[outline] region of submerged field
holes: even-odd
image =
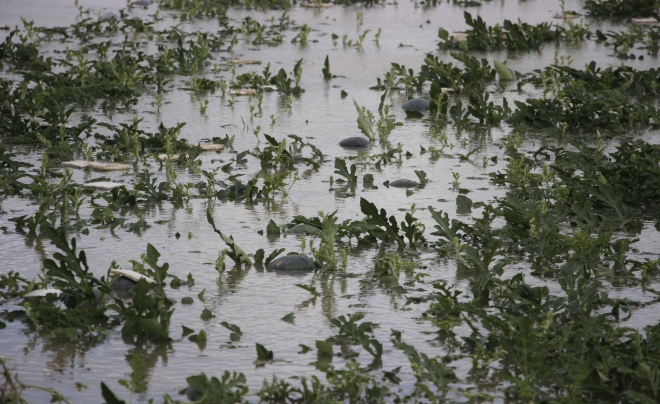
[[[658,1],[468,1],[292,3],[281,1],[164,0],[152,2],[84,1],[54,6],[49,2],[10,0],[0,6],[0,356],[0,402],[180,402],[219,403],[250,402],[658,402],[660,383],[660,255],[659,27],[640,18],[658,18]],[[287,254],[306,254],[318,267],[311,271],[271,270],[268,263]],[[128,294],[112,289],[119,268],[147,274],[155,283],[138,282]],[[405,112],[401,105],[416,97],[430,101],[428,110]],[[343,148],[338,143],[351,136],[370,140],[369,148]],[[56,287],[62,294],[25,299],[26,292]],[[102,170],[110,163],[127,165],[115,171]],[[309,226],[306,233],[294,232],[301,223]]]

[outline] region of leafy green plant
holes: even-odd
[[[335,169],[334,173],[338,175],[343,177],[345,179],[337,179],[337,183],[346,182],[350,184],[356,184],[358,177],[356,174],[356,165],[352,164],[349,171],[347,167],[345,159],[341,158],[335,158]]]
[[[231,249],[227,251],[227,255],[233,260],[238,267],[244,264],[248,266],[252,265],[252,262],[245,252],[235,243],[232,236],[227,236],[217,229],[216,227],[210,210],[207,210],[207,220],[211,225],[213,229],[222,239],[227,245]]]
[[[366,223],[375,226],[369,229],[369,233],[375,237],[385,242],[394,241],[401,247],[405,246],[405,242],[399,235],[399,227],[394,216],[387,217],[387,212],[383,209],[378,210],[378,208],[372,203],[361,197],[360,202],[361,212],[367,216]]]
[[[373,116],[370,111],[366,110],[366,108],[362,107],[353,99],[356,109],[358,113],[358,120],[357,118],[358,127],[365,136],[372,142],[374,142],[376,138],[376,132],[373,127]]]
[[[213,377],[209,379],[207,375],[203,373],[196,376],[191,376],[186,379],[189,389],[192,390],[195,401],[202,403],[214,403],[227,404],[241,402],[248,392],[248,388],[244,374],[240,373],[225,371],[220,379]]]
[[[324,66],[322,70],[323,75],[325,80],[329,80],[333,78],[336,78],[336,76],[331,74],[330,69],[329,56],[326,56],[324,63]]]
[[[161,294],[154,295],[150,293],[149,285],[144,279],[140,279],[132,288],[132,300],[131,304],[126,305],[122,299],[116,298],[114,304],[108,307],[120,313],[125,317],[125,322],[121,334],[128,338],[140,340],[144,339],[156,341],[170,341],[169,332],[170,319],[175,309],[168,310],[165,296]]]

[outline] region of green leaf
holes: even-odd
[[[220,323],[220,324],[227,329],[240,336],[242,336],[242,332],[240,328],[237,325],[228,323],[224,321]]]
[[[185,305],[189,305],[194,303],[194,301],[192,297],[186,296],[181,299],[181,303]]]
[[[292,323],[294,322],[295,314],[292,312],[282,317],[281,320],[288,323]]]
[[[181,325],[182,327],[182,337],[185,337],[190,334],[194,333],[194,330],[185,326],[186,325]]]
[[[214,317],[215,317],[209,309],[205,308],[202,313],[200,317],[202,320],[207,321]]]
[[[126,402],[117,397],[117,395],[103,382],[101,382],[102,397],[103,397],[106,403],[107,404],[126,404]]]
[[[201,292],[197,295],[200,301],[204,301],[204,297],[206,290],[207,289],[203,289],[202,292]]]
[[[279,248],[281,249],[277,249],[270,253],[268,257],[266,258],[265,265],[269,265],[273,260],[283,252],[285,251],[285,248]]]
[[[351,171],[349,172],[347,168],[345,160],[341,158],[335,158],[335,166],[334,164],[335,169],[334,173],[341,176],[345,178],[347,182],[352,184],[357,183],[358,178],[356,174],[356,165],[354,164],[351,165]]]
[[[257,363],[262,362],[268,362],[273,360],[274,356],[273,351],[271,351],[266,348],[262,345],[258,343],[255,343],[256,347],[257,355]]]
[[[463,195],[458,195],[456,200],[457,208],[461,210],[471,210],[472,206],[473,203],[471,199]]]
[[[316,342],[316,347],[319,353],[319,356],[326,357],[331,357],[334,355],[333,348],[332,344],[326,341],[318,340]]]
[[[262,264],[264,256],[265,256],[265,251],[261,248],[257,250],[257,251],[254,255],[254,261],[258,264]]]
[[[213,218],[209,209],[207,209],[207,220],[211,225],[215,232],[220,235],[223,240],[230,247],[231,251],[226,254],[239,266],[244,263],[251,266],[252,262],[248,256],[234,241],[232,236],[228,237],[216,228]]]
[[[511,81],[516,80],[518,73],[509,68],[508,68],[506,64],[495,60],[494,63],[494,67],[499,76],[500,81]]]
[[[278,235],[280,235],[280,229],[275,222],[271,219],[268,224],[266,230],[267,234]]]
[[[401,247],[405,246],[405,241],[398,235],[399,229],[396,219],[392,216],[388,219],[385,209],[378,210],[378,208],[372,203],[361,197],[360,202],[361,212],[367,216],[367,224],[371,224],[379,226],[385,229],[371,229],[371,233],[376,237],[384,241],[390,239],[396,241]]]
[[[427,178],[427,174],[422,170],[416,170],[414,171],[418,178],[421,185],[423,185],[427,183],[428,182]]]
[[[357,118],[358,127],[364,135],[368,137],[372,143],[377,137],[375,130],[373,128],[371,121],[369,117],[363,108],[359,105],[355,99],[353,99],[356,109],[358,113],[358,120]]]
[[[207,339],[207,335],[205,331],[206,330],[201,329],[199,333],[195,335],[191,335],[189,338],[189,340],[193,342],[197,342],[206,341]]]
[[[449,32],[441,27],[438,30],[438,37],[444,41],[448,41],[449,37]]]

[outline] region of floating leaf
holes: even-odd
[[[471,210],[472,206],[473,203],[471,199],[463,195],[458,195],[456,199],[456,204],[458,209],[460,210],[464,210],[466,211]]]
[[[332,344],[326,341],[318,340],[316,342],[316,347],[318,351],[320,357],[330,357],[330,358],[334,355],[333,348]]]
[[[185,337],[190,334],[194,333],[194,330],[185,326],[186,325],[182,325],[182,337]]]
[[[214,317],[215,317],[209,309],[205,308],[202,312],[202,313],[200,317],[202,320],[207,321]]]
[[[254,255],[254,261],[258,264],[262,264],[264,256],[265,256],[265,251],[262,249],[258,249],[256,253]]]
[[[294,322],[295,314],[292,312],[282,317],[281,320],[288,323],[292,323]]]
[[[416,170],[414,171],[418,178],[421,186],[427,183],[428,181],[426,172],[422,170]]]
[[[271,219],[268,224],[267,227],[266,232],[267,234],[276,235],[280,235],[280,229],[275,222]]]
[[[258,343],[255,343],[256,347],[257,355],[257,361],[254,362],[256,363],[260,363],[269,362],[273,360],[274,356],[273,351],[271,351],[266,348],[262,345]]]
[[[242,336],[242,332],[240,328],[236,325],[228,323],[224,321],[219,324],[231,331],[230,338],[231,341],[238,341],[240,340]]]
[[[192,297],[186,296],[181,299],[181,303],[185,305],[189,305],[194,303],[194,301]]]

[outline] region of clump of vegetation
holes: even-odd
[[[587,0],[585,3],[585,8],[592,17],[611,17],[623,19],[634,17],[648,17],[656,15],[657,11],[660,10],[660,6],[656,1],[650,0]]]

